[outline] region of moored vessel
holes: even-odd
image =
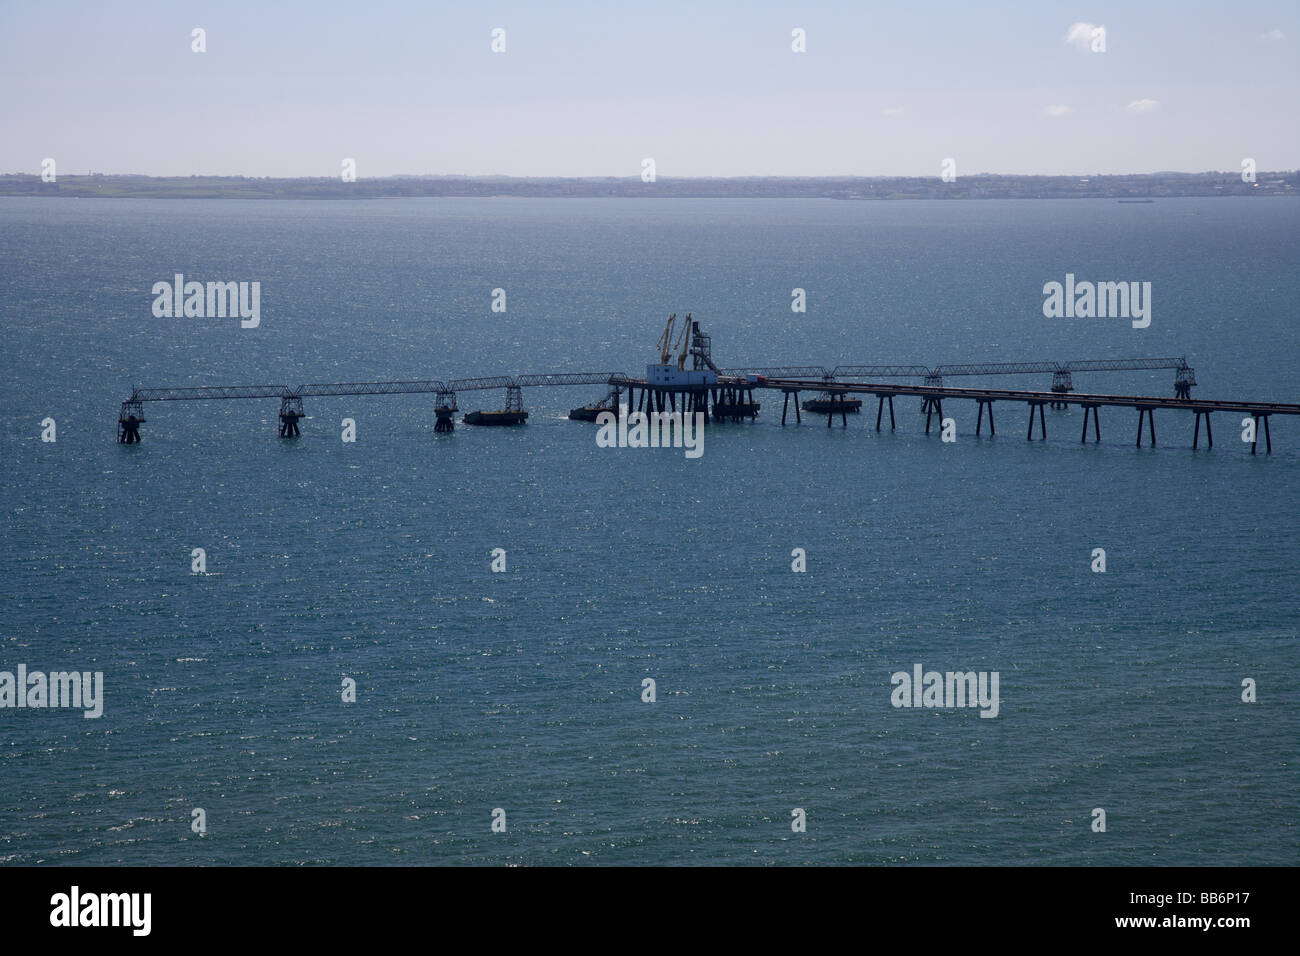
[[[829,393],[821,393],[818,397],[802,402],[802,410],[820,414],[843,413],[859,413],[862,405],[862,399],[849,396],[841,396],[834,400]]]
[[[508,425],[520,425],[526,423],[528,412],[524,410],[503,410],[501,411],[475,411],[467,413],[463,420],[464,424],[489,426]]]

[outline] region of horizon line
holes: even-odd
[[[642,182],[641,176],[636,174],[621,176],[602,174],[574,175],[521,175],[494,173],[393,173],[388,175],[357,176],[355,180],[418,179],[475,179],[536,181],[550,180]],[[839,180],[904,179],[930,180],[941,177],[935,174],[735,174],[731,175],[656,175],[655,181],[718,180]],[[1164,170],[1145,172],[1102,173],[1094,172],[1012,173],[989,171],[962,174],[961,179],[985,177],[1028,178],[1098,178],[1221,175],[1240,175],[1240,169],[1232,170]],[[59,173],[60,178],[110,176],[150,179],[185,179],[196,178],[340,181],[339,175],[252,175],[241,173],[188,173],[156,174],[125,172],[98,172],[91,170],[84,173]],[[1280,168],[1271,170],[1258,170],[1255,175],[1300,174],[1300,168]],[[40,179],[42,173],[14,172],[1,172],[0,177],[22,177]]]

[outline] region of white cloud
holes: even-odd
[[[1077,22],[1072,24],[1065,38],[1065,42],[1084,52],[1090,52],[1093,40],[1093,31],[1097,29],[1096,25],[1085,22]]]
[[[900,107],[891,107],[883,110],[883,115],[887,117],[899,117],[904,115],[904,109]]]
[[[1277,41],[1284,39],[1284,37],[1280,29],[1275,28],[1261,35],[1261,38],[1266,40]]]
[[[1127,106],[1128,111],[1136,113],[1144,113],[1156,110],[1160,105],[1159,101],[1146,98],[1131,101]]]
[[[1069,106],[1061,104],[1047,106],[1044,110],[1045,115],[1052,117],[1063,117],[1073,112]]]

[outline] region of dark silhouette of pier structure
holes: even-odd
[[[711,361],[709,337],[699,331],[697,322],[690,346],[694,369],[704,373],[705,382],[662,384],[616,372],[551,373],[444,380],[320,383],[289,387],[280,385],[138,388],[122,403],[117,438],[123,444],[139,443],[145,402],[279,398],[279,435],[284,438],[299,437],[305,399],[330,396],[433,394],[436,433],[453,432],[458,393],[505,390],[505,412],[523,412],[523,388],[602,385],[608,390],[607,405],[616,419],[632,412],[700,414],[706,423],[756,420],[760,407],[754,392],[766,389],[784,394],[781,424],[786,426],[792,396],[796,424],[802,423],[799,401],[801,391],[820,394],[817,414],[826,414],[828,429],[838,415],[846,428],[849,409],[857,410],[862,395],[877,397],[876,431],[881,431],[886,407],[891,431],[898,428],[894,398],[920,398],[927,435],[936,419],[942,427],[945,404],[961,400],[977,402],[976,436],[982,435],[986,416],[990,436],[995,435],[994,403],[1024,403],[1029,410],[1027,440],[1033,440],[1036,424],[1040,440],[1046,440],[1046,408],[1065,409],[1074,404],[1085,410],[1081,442],[1086,442],[1090,425],[1094,442],[1100,442],[1100,408],[1135,408],[1139,413],[1136,445],[1141,448],[1145,434],[1156,446],[1155,411],[1190,411],[1195,417],[1192,449],[1198,449],[1203,420],[1208,448],[1214,446],[1210,415],[1220,412],[1252,417],[1256,427],[1250,453],[1254,454],[1262,432],[1268,454],[1272,451],[1270,421],[1273,415],[1300,415],[1300,404],[1191,398],[1196,375],[1184,358],[1148,358],[926,366],[912,365],[842,365],[830,370],[820,366],[778,366],[720,369]],[[1174,397],[1074,391],[1073,374],[1171,368],[1175,372]],[[1051,374],[1051,386],[1048,390],[957,387],[944,383],[949,377]]]

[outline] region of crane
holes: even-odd
[[[672,350],[672,341],[671,337],[676,317],[675,312],[669,316],[665,330],[656,344],[661,353],[660,365],[667,365],[671,356]]]
[[[677,367],[679,371],[684,371],[685,362],[691,340],[690,335],[692,327],[692,316],[688,313],[681,331],[674,347],[676,350],[680,345],[680,350],[677,360]]]

